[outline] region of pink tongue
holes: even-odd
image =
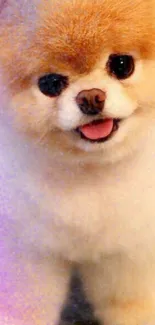
[[[108,136],[111,134],[113,127],[113,119],[104,119],[106,120],[101,120],[93,122],[94,123],[87,124],[83,126],[80,127],[80,130],[85,137],[91,140],[96,140],[107,137]]]

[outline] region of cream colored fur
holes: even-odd
[[[1,120],[0,135],[1,139],[0,158],[1,171],[3,172],[4,186],[9,195],[8,206],[13,206],[13,216],[10,216],[11,220],[4,219],[5,231],[2,230],[1,239],[7,251],[6,257],[2,256],[1,271],[6,273],[3,279],[8,285],[6,295],[6,305],[9,304],[17,316],[17,324],[23,325],[32,324],[41,325],[50,323],[54,324],[57,318],[66,293],[70,267],[75,263],[80,263],[89,297],[97,308],[97,314],[102,319],[107,318],[107,325],[115,323],[120,325],[141,324],[154,324],[155,316],[155,258],[154,254],[155,236],[154,218],[155,204],[154,196],[155,186],[154,160],[155,154],[154,144],[155,134],[154,127],[147,128],[143,145],[137,153],[114,165],[102,166],[69,165],[59,157],[52,155],[44,148],[35,147],[8,126],[5,121]],[[133,304],[133,308],[116,307],[120,304]],[[2,324],[12,324],[9,320]],[[6,309],[4,302],[4,311],[8,313]],[[1,306],[4,298],[2,294]],[[12,325],[16,325],[15,318]],[[11,176],[8,180],[8,172]],[[12,293],[12,284],[14,288]]]
[[[88,299],[93,303],[97,317],[106,325],[155,325],[155,94],[154,90],[155,78],[155,61],[153,49],[145,58],[141,48],[128,52],[134,56],[136,66],[135,73],[128,80],[121,82],[109,76],[105,68],[108,56],[113,50],[108,39],[106,45],[106,51],[99,48],[99,56],[89,72],[74,74],[66,65],[66,70],[62,67],[59,72],[69,75],[71,81],[67,89],[56,99],[45,97],[37,87],[37,81],[42,72],[42,65],[38,66],[37,47],[30,51],[32,58],[23,50],[15,65],[12,60],[16,59],[17,44],[23,41],[20,32],[15,39],[11,37],[13,50],[6,40],[10,32],[10,24],[5,35],[5,23],[0,36],[0,43],[4,49],[0,54],[3,81],[0,88],[5,85],[4,93],[5,101],[1,101],[0,136],[0,254],[0,325],[58,325],[61,309],[67,296],[68,285],[72,269],[75,265],[79,267]],[[80,90],[98,88],[105,90],[107,96],[103,117],[123,118],[119,129],[108,142],[100,144],[91,144],[81,139],[72,130],[79,125],[87,123],[92,119],[82,115],[75,103],[75,98]],[[84,18],[80,28],[89,27],[86,23],[87,14],[106,10],[110,10],[109,3],[113,4],[113,0],[102,2],[102,7],[99,0],[95,1],[96,5],[95,9],[89,1],[74,0],[70,1],[65,0],[62,7],[62,17],[67,18],[65,8],[70,11],[70,18],[74,18],[75,8],[82,8]],[[48,28],[37,34],[48,43],[48,33],[54,25],[53,20],[48,18],[49,10],[46,2],[43,25]],[[135,13],[132,18],[137,17],[133,23],[139,19],[139,9],[145,15],[153,9],[151,0],[149,0],[150,7],[136,0]],[[153,36],[149,29],[145,42],[154,49]],[[54,0],[50,7],[55,6],[58,17],[53,18],[59,27],[59,7]],[[122,0],[120,5],[120,1],[115,1],[114,9],[126,8],[126,2]],[[21,80],[22,70],[28,80],[25,87]],[[99,24],[96,28],[96,33],[104,22],[97,14]],[[91,50],[92,44],[90,31],[86,29],[85,39],[89,35]],[[73,33],[72,46],[80,37]],[[36,55],[35,74],[33,70],[33,60]],[[54,57],[53,62],[59,64],[61,60]],[[51,73],[53,69],[52,61],[48,68]],[[19,28],[14,21],[14,33]],[[110,16],[105,21],[109,27]],[[131,46],[135,40],[131,36]],[[70,7],[70,2],[73,6],[73,13]],[[120,23],[118,18],[117,32]],[[31,35],[27,38],[31,42]],[[96,10],[97,5],[101,11]]]

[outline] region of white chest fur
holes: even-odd
[[[15,134],[3,123],[1,127],[0,166],[1,180],[1,199],[4,203],[1,207],[1,214],[5,216],[5,226],[9,240],[22,249],[38,251],[42,254],[48,254],[54,251],[74,261],[89,260],[96,260],[107,254],[122,252],[132,253],[141,250],[151,254],[155,241],[155,150],[154,146],[155,132],[150,131],[149,140],[141,151],[134,156],[117,165],[105,166],[97,168],[89,166],[71,166],[59,161],[53,160],[45,150],[31,147],[25,141]]]

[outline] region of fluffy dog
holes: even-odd
[[[106,325],[155,325],[155,89],[155,0],[41,0],[22,1],[6,0],[0,8],[0,48],[2,104],[1,99],[0,138],[0,176],[1,180],[0,229],[1,250],[0,257],[0,325],[56,325],[59,319],[61,309],[67,294],[69,278],[74,265],[79,267],[87,295],[95,308],[96,316]]]

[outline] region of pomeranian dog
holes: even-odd
[[[25,1],[5,0],[0,7],[0,48],[1,82],[0,150],[0,325],[58,325],[61,309],[67,296],[69,279],[74,265],[79,268],[87,296],[93,305],[97,317],[104,325],[155,325],[155,319],[155,0],[37,0]]]

